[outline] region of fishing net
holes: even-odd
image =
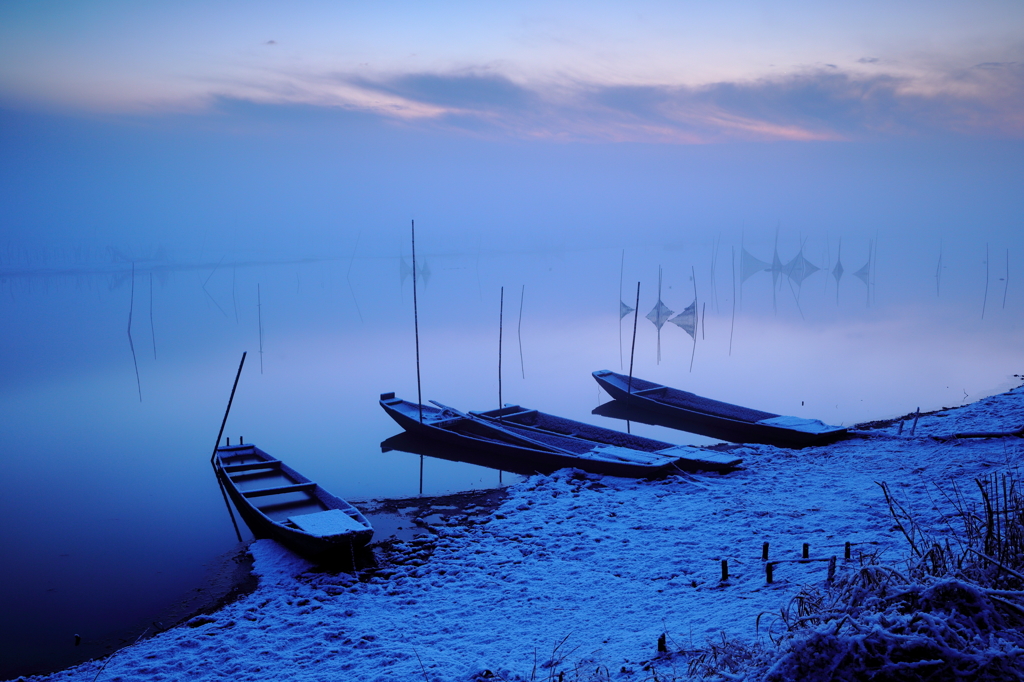
[[[689,306],[669,321],[678,326],[689,334],[694,339],[697,324],[696,301],[695,299]]]
[[[741,275],[741,282],[744,282],[757,272],[768,271],[771,267],[768,262],[763,261],[752,255],[743,247],[741,247],[741,263],[740,267]]]
[[[657,328],[659,332],[667,320],[668,321],[674,312],[663,303],[659,298],[658,302],[650,312],[646,316]]]
[[[816,272],[820,269],[805,258],[801,250],[795,257],[784,266],[783,271],[789,278],[799,286],[808,277]]]

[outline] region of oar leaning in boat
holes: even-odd
[[[632,464],[650,464],[657,461],[661,457],[636,451],[635,455],[629,456],[611,451],[612,446],[592,441],[587,441],[591,446],[591,450],[586,453],[575,452],[533,439],[516,432],[512,432],[501,423],[491,418],[487,418],[469,413],[465,413],[432,400],[430,402],[444,410],[448,410],[462,418],[467,419],[500,432],[506,437],[532,448],[558,452],[577,458],[582,456],[609,461],[619,461]],[[514,423],[508,425],[518,429],[535,431],[547,433],[529,426]],[[566,434],[565,438],[575,438]]]
[[[485,419],[468,414],[451,407],[442,404],[436,401],[432,400],[430,402],[444,410],[448,410],[462,418],[487,427],[495,431],[500,432],[503,436],[520,443],[532,449],[538,449],[566,454],[577,458],[579,454],[559,447],[540,442],[530,438],[513,433]]]

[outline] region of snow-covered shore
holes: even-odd
[[[723,636],[751,642],[760,636],[754,626],[760,613],[775,613],[805,584],[825,580],[825,562],[778,564],[774,583],[766,584],[761,545],[768,541],[772,559],[798,558],[805,542],[812,557],[839,556],[839,572],[857,563],[858,552],[878,552],[895,561],[907,552],[876,483],[884,481],[923,525],[938,528],[951,509],[934,487],[952,479],[966,480],[1024,461],[1024,442],[1017,438],[936,439],[959,432],[1007,431],[1024,425],[1024,389],[1018,388],[967,406],[921,417],[914,435],[891,424],[830,446],[793,451],[758,445],[741,448],[744,469],[725,475],[674,476],[662,481],[636,481],[562,471],[550,476],[535,476],[510,488],[502,505],[482,523],[452,523],[437,527],[432,547],[396,549],[397,563],[361,577],[321,573],[269,540],[251,545],[260,584],[256,591],[216,612],[95,661],[33,680],[468,680],[489,670],[498,678],[548,679],[563,670],[586,680],[598,667],[613,680],[651,679],[642,664],[655,656],[658,637],[666,633],[671,648],[694,647]],[[844,542],[853,542],[854,557],[849,564],[842,560]],[[728,560],[729,579],[721,581],[721,560]]]

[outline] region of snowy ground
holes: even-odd
[[[854,542],[854,554],[879,550],[895,562],[905,555],[905,542],[895,529],[876,481],[884,481],[923,524],[939,527],[950,506],[936,489],[952,479],[963,481],[1024,462],[1024,441],[1018,438],[938,440],[956,432],[1015,429],[1024,424],[1024,389],[1016,389],[965,407],[922,417],[913,436],[891,424],[835,445],[792,451],[765,446],[742,447],[745,469],[725,475],[682,476],[654,482],[590,476],[568,471],[531,478],[509,489],[508,497],[485,522],[438,526],[433,548],[407,546],[402,563],[362,578],[320,573],[269,540],[252,545],[259,589],[223,609],[120,651],[105,661],[95,661],[37,680],[469,680],[487,669],[498,678],[550,679],[565,670],[567,679],[588,679],[598,667],[613,680],[651,679],[642,664],[655,656],[658,637],[667,632],[669,648],[689,648],[725,636],[750,641],[760,636],[754,626],[760,613],[775,613],[805,584],[825,580],[826,562],[778,564],[773,585],[766,585],[761,543],[770,542],[771,559],[799,558],[802,544],[809,542],[811,557],[843,556],[843,543]],[[728,560],[730,579],[721,582],[721,559]]]

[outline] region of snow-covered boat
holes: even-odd
[[[279,460],[251,444],[218,447],[213,464],[217,475],[252,533],[257,537],[274,539],[300,555],[317,562],[352,563],[354,551],[366,545],[372,537],[372,527],[365,517],[349,503],[335,496]]]
[[[663,449],[641,450],[622,445],[531,428],[511,421],[503,422],[487,417],[487,413],[467,414],[442,405],[428,406],[399,399],[392,393],[381,394],[380,405],[408,433],[452,446],[475,449],[491,456],[499,467],[510,471],[533,470],[547,473],[567,466],[594,473],[628,477],[657,477],[685,468],[691,468],[685,460],[696,448],[665,444]],[[505,408],[514,411],[522,408]]]
[[[666,419],[659,420],[659,424],[731,442],[762,443],[785,447],[801,447],[825,444],[846,437],[847,428],[828,425],[818,420],[784,416],[718,401],[666,386],[606,370],[593,372],[594,379],[613,398],[627,406],[657,413]]]
[[[509,405],[501,409],[469,413],[504,428],[514,427],[540,438],[551,436],[576,438],[596,444],[655,454],[662,454],[678,457],[674,466],[684,470],[727,471],[738,467],[742,460],[727,452],[689,446],[681,446],[570,419],[515,405]]]

